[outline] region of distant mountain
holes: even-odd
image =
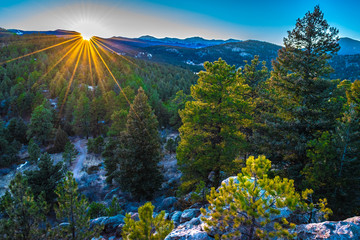
[[[202,70],[204,61],[214,61],[220,58],[225,60],[230,64],[240,68],[245,65],[244,61],[251,61],[255,55],[259,55],[259,59],[266,62],[266,66],[271,69],[271,61],[277,57],[277,53],[281,46],[262,41],[252,40],[243,41],[231,39],[227,40],[209,40],[198,37],[194,37],[185,39],[169,38],[157,38],[150,36],[143,36],[139,38],[114,37],[107,39],[98,39],[117,54],[162,63],[166,63],[191,69],[195,72]],[[334,79],[347,79],[351,80],[360,79],[360,41],[349,38],[340,38],[340,42],[341,49],[338,55],[334,56],[330,62],[335,71],[331,76]],[[14,29],[10,30],[0,29],[0,37],[2,32],[5,34],[23,34],[40,33],[61,36],[79,34],[75,32],[63,30],[47,31],[25,31]]]
[[[341,48],[338,54],[341,55],[349,55],[360,54],[360,41],[349,38],[341,38],[339,42]]]
[[[167,38],[169,37],[163,38],[157,38],[150,36],[142,36],[137,39],[142,40],[149,41],[157,43],[156,45],[166,45],[183,47],[192,48],[201,48],[206,47],[223,44],[233,42],[240,42],[240,40],[233,39],[223,40],[216,40],[214,39],[210,40],[199,37],[193,37],[184,39],[172,38]]]
[[[41,34],[54,35],[58,36],[71,35],[78,35],[80,34],[74,31],[70,31],[64,30],[59,29],[54,31],[27,31],[16,29],[9,29],[6,31],[8,31],[15,34],[19,35],[28,34]]]
[[[10,36],[14,34],[13,33],[5,29],[0,27],[0,37]]]

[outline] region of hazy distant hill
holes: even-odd
[[[198,37],[194,37],[185,39],[169,38],[157,38],[150,36],[143,36],[139,38],[114,37],[102,40],[108,47],[118,54],[156,62],[171,64],[188,68],[194,71],[199,71],[203,69],[203,63],[206,61],[214,61],[221,57],[230,64],[239,67],[244,66],[244,60],[250,61],[255,55],[259,55],[261,61],[266,61],[267,68],[271,68],[271,61],[276,58],[277,52],[281,46],[266,42],[254,40],[241,41],[233,39],[223,40],[209,40]],[[332,59],[330,63],[335,70],[331,77],[335,78],[355,80],[360,78],[360,41],[349,38],[341,38],[339,43],[341,47],[339,54]],[[25,31],[13,29],[11,30],[2,30],[7,34],[23,34],[40,33],[61,36],[79,34],[75,32],[63,30],[47,31]],[[2,32],[0,30],[0,37]]]
[[[167,45],[183,47],[192,48],[201,48],[206,47],[223,44],[233,42],[240,42],[240,40],[233,39],[223,40],[216,40],[214,39],[210,40],[199,37],[193,37],[184,39],[172,38],[167,38],[169,37],[163,38],[157,38],[150,36],[143,36],[137,39],[153,42],[157,44],[155,45]]]
[[[74,31],[63,30],[59,29],[54,31],[25,31],[17,29],[8,29],[8,31],[14,33],[18,35],[29,34],[44,34],[60,36],[65,35],[77,35],[80,34]]]
[[[349,55],[360,54],[360,41],[355,40],[350,38],[341,38],[339,42],[341,48],[338,54],[341,55]]]
[[[13,33],[5,29],[0,27],[0,37],[10,36],[14,34]]]

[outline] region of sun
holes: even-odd
[[[83,40],[89,41],[93,36],[88,34],[81,33],[81,36]]]

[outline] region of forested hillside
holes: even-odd
[[[151,61],[122,54],[110,48],[109,42],[96,37],[86,40],[76,33],[68,33],[61,36],[44,34],[8,35],[0,37],[0,177],[1,181],[0,218],[0,239],[90,239],[98,236],[128,239],[178,239],[184,231],[194,228],[200,239],[296,239],[296,225],[318,222],[327,219],[338,220],[357,215],[360,209],[360,82],[356,55],[348,56],[336,56],[340,49],[338,30],[328,24],[318,6],[297,20],[295,26],[284,39],[284,47],[257,41],[231,42],[216,46],[189,49],[181,47],[148,46],[153,54]],[[203,70],[197,73],[184,66],[196,64]],[[176,64],[185,58],[193,63]]]

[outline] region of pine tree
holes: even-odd
[[[51,135],[53,130],[53,125],[52,121],[53,119],[53,115],[50,109],[48,108],[43,104],[36,107],[31,116],[30,122],[27,133],[28,138],[34,138],[34,140],[38,141],[43,144],[51,139]]]
[[[243,81],[245,81],[236,70],[234,66],[230,66],[224,61],[220,59],[212,63],[206,62],[204,66],[206,70],[199,73],[199,79],[197,84],[191,87],[191,95],[195,100],[186,103],[185,109],[179,112],[183,123],[183,125],[179,128],[181,140],[177,149],[177,159],[183,174],[184,186],[188,185],[192,186],[202,180],[209,184],[208,176],[212,172],[214,172],[215,177],[211,184],[216,187],[220,182],[220,172],[229,172],[233,165],[233,161],[245,147],[245,135],[238,129],[250,126],[252,106],[250,95],[250,87]]]
[[[85,138],[88,138],[90,133],[90,119],[91,121],[90,114],[90,101],[86,94],[82,92],[74,108],[73,117],[73,125],[75,130],[78,135],[82,135],[87,137]]]
[[[69,141],[68,141],[65,146],[64,151],[62,155],[63,159],[64,162],[70,165],[72,164],[73,160],[77,159],[76,158],[77,153],[78,153],[76,149],[75,148],[74,144],[73,144]]]
[[[294,181],[285,178],[283,179],[277,176],[272,179],[267,176],[271,167],[271,162],[263,156],[255,158],[251,156],[246,160],[246,165],[235,179],[231,178],[228,183],[223,183],[221,187],[216,191],[213,187],[208,198],[210,204],[209,211],[201,209],[203,215],[202,219],[205,223],[205,230],[216,234],[216,239],[245,239],[249,240],[258,239],[271,239],[275,237],[280,237],[288,239],[295,237],[296,233],[290,233],[288,229],[294,228],[296,224],[290,223],[281,215],[280,208],[287,207],[290,211],[301,210],[307,212],[312,212],[315,206],[314,204],[305,202],[313,191],[305,190],[301,195],[295,191]],[[326,218],[332,211],[326,207],[326,200],[321,200],[317,206],[325,215]]]
[[[79,195],[78,191],[78,187],[72,173],[68,172],[65,179],[62,183],[58,185],[55,192],[58,196],[57,200],[58,204],[55,208],[56,216],[57,220],[68,223],[69,225],[59,226],[59,230],[57,233],[57,237],[63,239],[70,239],[74,240],[81,239],[89,239],[92,237],[96,237],[99,229],[96,228],[90,229],[90,217],[87,213],[87,209],[89,208],[89,204],[84,195]]]
[[[35,201],[34,195],[29,187],[25,178],[21,174],[17,174],[11,182],[9,186],[9,190],[1,199],[1,208],[5,218],[0,220],[0,235],[6,239],[12,240],[14,239],[25,240],[32,239],[37,240],[44,239],[47,230],[41,225],[45,223],[46,219],[46,215],[48,208],[46,203],[40,194],[37,201]]]
[[[29,141],[28,149],[29,157],[29,161],[33,163],[37,163],[39,158],[40,158],[41,152],[41,150],[38,144],[35,142],[33,138]]]
[[[117,155],[115,158],[119,157],[118,162],[119,168],[117,172],[116,180],[120,185],[123,190],[128,191],[136,198],[150,198],[160,186],[162,178],[158,165],[160,158],[160,140],[158,132],[158,122],[148,103],[148,99],[143,89],[139,88],[138,92],[130,109],[127,119],[126,130],[120,139],[120,146],[116,149]]]
[[[7,167],[14,163],[18,160],[17,154],[21,147],[21,145],[16,141],[10,141],[8,131],[5,126],[4,122],[0,119],[0,167]]]
[[[273,70],[270,78],[267,82],[268,99],[268,108],[262,113],[262,121],[266,125],[262,132],[265,138],[263,142],[267,148],[266,153],[272,156],[273,161],[287,161],[291,165],[287,168],[289,176],[300,178],[299,173],[308,160],[306,154],[307,142],[315,138],[315,134],[320,131],[334,130],[336,118],[340,117],[342,105],[341,101],[331,101],[337,93],[336,83],[325,79],[332,70],[328,61],[339,49],[338,38],[338,30],[329,26],[318,6],[316,6],[313,12],[309,12],[301,19],[297,20],[295,28],[288,32],[288,36],[284,40],[285,47],[279,50],[278,57],[273,63]]]
[[[7,127],[10,136],[11,136],[9,140],[11,141],[15,140],[23,144],[26,144],[28,141],[26,135],[27,127],[23,119],[21,118],[12,118],[9,123]]]
[[[63,152],[66,144],[69,142],[68,136],[66,132],[64,131],[59,127],[57,130],[55,137],[53,150],[55,151],[53,152]]]
[[[130,214],[126,214],[125,220],[125,224],[122,230],[122,235],[123,239],[128,240],[135,240],[139,239],[146,240],[163,240],[171,232],[174,227],[173,222],[165,219],[165,211],[160,212],[156,217],[153,217],[153,211],[154,207],[150,202],[146,202],[143,206],[139,207],[138,214],[139,212],[139,221],[135,221],[132,219]]]
[[[104,158],[104,163],[106,171],[106,181],[108,184],[112,184],[117,175],[118,163],[118,152],[117,150],[119,147],[118,139],[110,138],[105,147],[104,152],[103,151],[102,155]]]
[[[330,207],[334,210],[334,219],[342,219],[351,216],[355,214],[360,205],[356,199],[360,198],[357,189],[360,183],[360,157],[360,150],[359,146],[360,142],[360,112],[357,110],[360,102],[358,97],[356,97],[360,80],[350,85],[347,91],[347,101],[344,107],[345,110],[342,118],[338,119],[336,128],[332,131],[327,131],[319,133],[319,137],[308,142],[307,156],[310,160],[302,172],[305,177],[305,184],[314,188],[317,198],[324,197],[328,198]]]
[[[48,153],[43,153],[38,162],[38,170],[29,171],[25,172],[29,186],[31,187],[32,191],[35,195],[35,196],[39,196],[43,191],[45,200],[50,204],[53,202],[56,197],[56,195],[54,192],[57,186],[64,177],[64,167],[62,162],[58,162],[55,166],[53,161]]]

